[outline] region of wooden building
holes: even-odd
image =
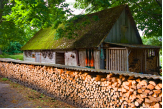
[[[72,39],[68,39],[64,37],[57,40],[54,39],[56,30],[51,28],[42,29],[31,38],[22,48],[24,52],[24,61],[31,61],[35,62],[60,64],[73,66],[92,67],[96,69],[103,69],[123,71],[140,72],[146,72],[157,71],[159,64],[159,51],[160,47],[155,46],[143,45],[140,36],[133,18],[129,9],[128,5],[121,5],[116,7],[104,10],[91,14],[85,15],[90,19],[90,23],[84,26],[79,30],[73,31],[79,35]],[[78,20],[78,22],[86,20],[83,18]],[[95,15],[99,20],[93,20]]]

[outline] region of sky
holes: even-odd
[[[76,15],[80,14],[84,12],[84,9],[77,9],[73,8],[73,4],[75,3],[75,0],[66,0],[67,3],[69,3],[69,8],[70,8],[75,12],[71,12]],[[143,36],[143,31],[142,31],[138,29],[140,36]]]
[[[77,9],[73,8],[73,4],[75,3],[75,0],[66,0],[66,2],[70,4],[69,7],[70,8],[74,11],[73,14],[77,15],[83,12],[85,10],[83,9]]]

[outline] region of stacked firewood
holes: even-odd
[[[137,63],[134,64],[134,67],[130,67],[129,70],[131,72],[135,72],[140,73],[141,71],[141,63],[139,59],[137,62]]]
[[[46,94],[50,94],[57,98],[70,103],[76,106],[82,107],[101,108],[162,108],[162,80],[146,79],[138,78],[129,76],[117,75],[111,73],[109,74],[102,74],[98,73],[86,72],[75,71],[44,66],[39,66],[20,64],[16,64],[10,63],[0,62],[0,75],[7,77],[17,82],[25,85]]]
[[[149,72],[151,72],[153,68],[154,70],[156,67],[156,61],[157,63],[156,59],[157,60],[156,56],[154,57],[147,58],[147,66],[146,64],[147,68],[146,70]]]

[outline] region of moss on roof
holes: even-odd
[[[124,9],[125,9],[126,5],[121,5],[116,7],[104,10],[91,14],[85,15],[90,18],[90,22],[92,22],[81,28],[81,30],[79,30],[73,31],[79,35],[74,38],[76,39],[68,39],[65,37],[61,38],[56,40],[54,35],[56,32],[56,30],[51,28],[51,27],[44,29],[42,29],[33,36],[22,48],[22,50],[36,50],[55,49],[68,49],[81,48],[85,48],[98,47],[103,40],[107,35],[121,14]],[[78,21],[80,23],[87,19],[83,18]],[[97,18],[98,15],[98,20],[93,20],[93,19]]]

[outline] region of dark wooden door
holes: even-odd
[[[63,53],[56,53],[56,64],[60,64],[65,65],[65,54]]]

